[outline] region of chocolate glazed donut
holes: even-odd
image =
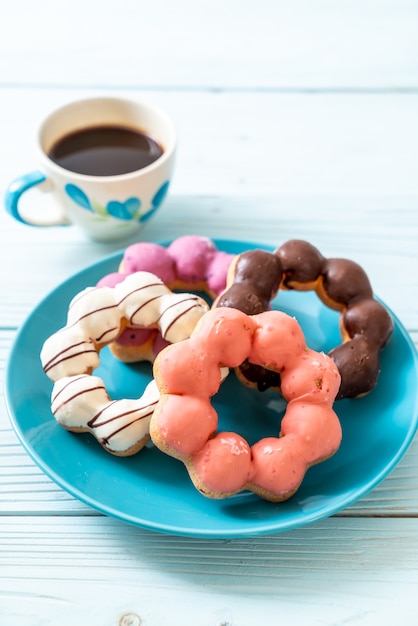
[[[279,258],[273,254],[266,251],[256,249],[240,254],[230,267],[227,279],[227,285],[232,282],[214,303],[214,307],[223,307],[236,308],[248,315],[255,315],[267,310],[270,302],[276,294],[281,282],[282,270]],[[255,386],[261,391],[271,388],[280,388],[280,377],[278,373],[253,364],[246,360],[237,369],[238,377],[251,386]]]
[[[374,298],[372,288],[364,270],[356,262],[339,258],[326,258],[310,243],[300,240],[290,240],[271,253],[259,250],[248,251],[238,256],[236,263],[231,268],[231,277],[230,285],[216,302],[216,306],[231,306],[252,314],[258,313],[261,306],[266,310],[270,301],[280,289],[315,290],[318,296],[327,306],[341,312],[340,325],[343,343],[330,351],[329,355],[337,365],[342,379],[337,399],[358,397],[367,394],[376,384],[380,370],[380,352],[387,343],[393,331],[393,321],[388,311]],[[279,376],[245,362],[239,369],[238,375],[251,386],[255,386],[260,390],[281,386]],[[250,309],[254,305],[254,313]]]

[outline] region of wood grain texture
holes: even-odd
[[[13,624],[72,624],[78,618],[84,624],[116,626],[123,614],[137,615],[143,624],[163,624],[178,623],[187,626],[252,625],[262,619],[263,623],[274,624],[278,614],[289,623],[302,624],[309,615],[309,625],[354,623],[371,625],[390,624],[395,618],[408,621],[414,608],[410,601],[418,581],[416,565],[418,556],[416,542],[417,520],[370,519],[329,519],[306,528],[267,538],[224,541],[191,540],[146,532],[106,518],[36,518],[29,524],[27,518],[13,517],[0,524],[0,558],[4,566],[0,574],[0,614],[14,619]],[[41,622],[39,614],[47,615]]]
[[[65,2],[17,0],[0,6],[0,188],[5,190],[13,178],[36,168],[33,146],[35,126],[50,111],[68,101],[92,95],[117,95],[150,100],[164,108],[176,123],[180,140],[175,174],[166,204],[143,229],[141,239],[162,242],[188,233],[278,245],[291,238],[308,239],[326,256],[352,257],[366,269],[376,293],[397,315],[418,347],[418,113],[418,3],[414,0],[257,0],[176,0],[121,0],[117,5],[90,0]],[[70,496],[47,477],[26,454],[7,417],[3,387],[9,350],[21,324],[44,296],[72,274],[131,243],[95,244],[84,239],[75,228],[35,229],[21,226],[0,210],[0,624],[10,626],[247,626],[258,624],[389,626],[415,623],[418,613],[416,594],[418,579],[418,443],[416,438],[397,467],[370,494],[332,518],[276,536],[225,541],[190,539],[153,533],[109,519]],[[34,190],[25,200],[24,211],[46,211],[51,207],[48,195]]]
[[[416,244],[416,212],[407,200],[403,206],[401,197],[372,198],[362,197],[308,197],[303,199],[277,196],[171,196],[167,203],[144,229],[142,235],[143,240],[167,241],[185,234],[198,234],[214,237],[264,243],[276,246],[291,238],[306,239],[318,247],[326,257],[339,256],[353,259],[362,265],[368,274],[376,294],[397,314],[410,332],[418,330],[418,312],[416,302],[416,294],[418,287],[418,262]],[[0,326],[10,329],[19,325],[43,296],[72,274],[106,255],[123,249],[120,242],[109,244],[92,244],[84,240],[74,228],[36,229],[18,224],[3,214],[0,218],[0,243],[14,272],[3,271],[2,282],[4,303],[0,310]],[[47,245],[48,254],[39,254],[39,248]]]
[[[179,137],[177,162],[171,190],[174,195],[226,195],[287,196],[309,200],[312,195],[339,198],[341,202],[354,196],[369,198],[394,196],[407,202],[417,193],[418,185],[415,168],[418,157],[418,125],[416,119],[418,93],[372,93],[266,94],[256,90],[243,93],[228,92],[194,91],[186,94],[180,89],[171,91],[75,88],[2,88],[0,82],[1,106],[0,128],[4,149],[8,156],[0,173],[3,189],[14,177],[36,168],[33,142],[37,125],[53,109],[69,101],[94,95],[115,95],[150,100],[165,109],[175,122]],[[29,204],[39,201],[35,192]],[[43,205],[47,202],[47,194],[42,194]],[[31,108],[26,106],[30,98]]]
[[[230,0],[226,3],[221,0],[182,0],[176,3],[155,0],[151,3],[143,0],[122,0],[116,12],[112,4],[98,6],[94,0],[74,0],[63,15],[57,3],[41,0],[35,4],[24,2],[2,5],[0,24],[0,84],[38,86],[139,87],[213,89],[340,89],[380,90],[418,88],[416,65],[418,19],[415,1],[341,0],[294,1],[278,0]]]

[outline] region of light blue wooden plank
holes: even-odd
[[[179,90],[171,93],[130,91],[116,91],[119,95],[148,100],[162,107],[174,120],[179,134],[179,147],[171,193],[201,195],[248,195],[305,197],[314,195],[335,196],[343,206],[353,196],[418,196],[416,165],[418,158],[418,94],[337,94],[191,93],[186,96]],[[0,173],[0,183],[3,190],[13,178],[37,166],[34,159],[33,140],[38,122],[53,109],[69,101],[90,95],[93,91],[41,89],[30,90],[9,89],[1,90],[2,130],[2,149],[6,155]],[[30,98],[31,108],[26,104]]]
[[[415,198],[362,196],[344,197],[308,196],[304,198],[264,196],[172,196],[160,213],[147,225],[142,234],[143,239],[160,241],[173,239],[186,234],[194,234],[272,244],[274,248],[289,239],[296,238],[305,239],[316,245],[325,256],[341,256],[355,260],[364,267],[377,294],[399,317],[409,331],[418,329],[418,309],[416,303],[416,295],[418,288],[418,261],[416,247],[416,233],[418,214]],[[0,326],[11,327],[21,324],[39,300],[71,274],[115,251],[122,249],[128,243],[92,244],[82,239],[76,229],[46,231],[23,226],[0,214],[0,245],[8,256],[13,273],[5,272],[2,278],[4,304],[0,309]],[[29,263],[32,271],[32,280],[28,281]],[[260,217],[255,223],[252,216],[255,212]]]
[[[31,520],[18,517],[0,521],[0,558],[4,566],[0,572],[0,615],[7,618],[7,623],[21,625],[87,623],[94,626],[154,624],[194,626],[274,624],[278,623],[323,625],[348,623],[360,626],[389,626],[400,621],[408,624],[415,611],[416,586],[418,582],[417,559],[417,520],[379,519],[357,520],[332,519],[298,530],[268,538],[225,541],[192,540],[152,534],[103,518],[35,518]],[[125,613],[138,621],[120,621]]]
[[[316,0],[242,0],[182,0],[172,3],[161,0],[122,0],[116,12],[112,3],[98,6],[94,0],[74,0],[69,10],[62,11],[60,3],[49,0],[34,3],[28,0],[3,4],[0,11],[0,84],[96,87],[148,87],[301,89],[397,89],[418,87],[417,57],[418,7],[415,0]]]

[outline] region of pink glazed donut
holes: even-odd
[[[250,316],[234,308],[214,308],[201,318],[189,338],[178,344],[173,344],[160,353],[154,363],[154,378],[160,393],[160,400],[150,421],[150,435],[155,445],[164,452],[180,460],[184,463],[195,486],[205,497],[221,499],[247,489],[270,501],[276,502],[286,500],[296,492],[309,467],[332,456],[339,447],[342,435],[340,422],[332,407],[340,384],[340,375],[334,362],[326,355],[307,348],[302,330],[295,319],[282,312],[274,310]],[[280,435],[262,439],[251,447],[243,437],[233,432],[217,432],[218,416],[210,400],[220,387],[222,367],[237,368],[245,359],[281,374],[281,393],[288,403],[280,428]]]
[[[174,240],[167,248],[156,243],[140,242],[128,246],[125,251],[118,271],[107,275],[98,282],[98,286],[113,286],[122,281],[126,276],[139,271],[147,271],[159,277],[171,290],[200,291],[207,293],[210,298],[214,299],[225,289],[228,270],[236,256],[217,249],[213,241],[206,237],[189,235]],[[144,356],[144,346],[147,346],[146,359],[152,362],[156,356],[167,344],[158,331],[132,329],[128,327],[117,340],[109,346],[113,354],[122,362],[136,362]]]

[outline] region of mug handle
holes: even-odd
[[[47,179],[44,173],[39,170],[35,170],[16,179],[9,185],[5,195],[5,206],[8,213],[18,221],[24,224],[32,226],[46,226],[69,225],[69,222],[61,215],[56,218],[49,221],[28,221],[22,217],[19,211],[19,202],[22,195],[31,188],[44,183]]]

